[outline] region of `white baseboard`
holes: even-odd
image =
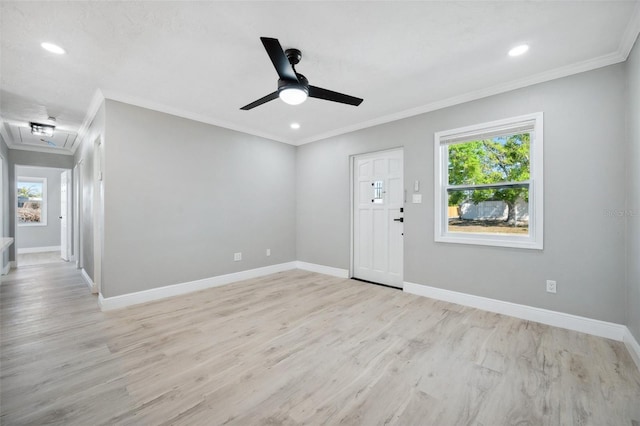
[[[296,268],[309,271],[337,277],[342,278],[349,278],[349,270],[332,267],[310,263],[300,261],[296,261]]]
[[[81,275],[84,280],[92,293],[94,294],[98,293],[97,285],[95,284],[84,268],[82,269],[81,270]]]
[[[623,340],[623,341],[636,365],[640,370],[640,345],[631,332],[627,327]]]
[[[235,282],[263,276],[292,269],[296,269],[296,261],[288,262],[219,276],[188,282],[165,286],[148,290],[111,297],[105,297],[100,293],[98,303],[102,310],[105,311],[123,308],[129,306],[148,302],[169,297],[181,295],[209,288],[221,286]]]
[[[22,248],[18,248],[17,251],[18,254],[39,253],[46,252],[59,251],[57,252],[61,251],[61,246],[50,246],[46,247],[42,247]]]
[[[626,326],[565,313],[512,303],[433,287],[413,283],[405,282],[403,290],[408,293],[467,306],[535,322],[589,334],[622,342],[628,330]]]

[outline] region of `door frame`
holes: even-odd
[[[67,189],[66,198],[66,212],[59,212],[66,215],[66,234],[64,238],[66,239],[66,260],[63,256],[62,249],[61,254],[62,259],[68,262],[73,261],[73,223],[74,219],[73,206],[73,169],[65,169],[61,174],[61,187],[62,185],[62,176],[66,174],[66,185]],[[61,232],[61,249],[63,245],[62,229]],[[62,186],[60,191],[62,196]]]
[[[17,207],[18,197],[17,188],[18,178],[20,174],[17,169],[23,167],[45,169],[53,169],[61,171],[70,171],[72,174],[74,169],[62,167],[21,164],[14,164],[12,169],[10,169],[9,184],[10,203],[14,203],[9,208],[10,215],[13,214],[13,230],[14,240],[13,244],[14,250],[14,259],[11,264],[13,268],[19,268],[18,255],[18,232]],[[47,203],[49,203],[49,198],[47,195]],[[68,240],[68,244],[73,242]],[[60,262],[65,262],[61,258]],[[69,206],[67,206],[69,211]]]
[[[94,283],[97,294],[102,294],[102,269],[104,241],[104,142],[102,136],[98,136],[94,141],[93,150],[93,198],[92,202],[93,212],[93,244],[94,266]]]
[[[355,208],[354,204],[355,200],[354,190],[355,184],[355,167],[357,159],[367,156],[373,156],[377,154],[381,154],[394,151],[403,151],[403,162],[404,160],[404,146],[398,146],[396,147],[350,155],[349,159],[350,167],[350,176],[349,180],[350,190],[350,249],[349,278],[354,278],[354,274],[355,268],[354,264],[355,260],[355,235],[354,222]],[[406,206],[406,190],[403,183],[403,201]],[[404,249],[403,252],[403,258],[402,277],[404,281]],[[404,163],[403,165],[403,182],[404,180]]]
[[[75,262],[77,270],[83,268],[82,241],[82,212],[82,164],[83,160],[81,159],[74,167],[72,174],[73,208],[73,259]]]

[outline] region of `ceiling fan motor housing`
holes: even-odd
[[[286,89],[296,89],[304,91],[308,95],[309,91],[308,87],[309,85],[308,81],[304,75],[296,73],[299,81],[290,80],[286,79],[278,79],[278,93]]]
[[[299,63],[302,57],[302,54],[300,50],[292,48],[285,50],[285,54],[289,61],[291,65],[295,65]]]

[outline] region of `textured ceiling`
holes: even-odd
[[[5,2],[1,2],[0,113],[6,124],[19,127],[54,116],[61,131],[79,133],[97,89],[107,97],[290,143],[299,144],[459,102],[624,60],[639,30],[639,1],[519,2],[450,1],[444,2],[240,2]],[[293,47],[302,50],[303,58],[297,69],[314,85],[364,98],[362,106],[354,107],[312,99],[299,106],[290,106],[276,100],[247,112],[238,108],[276,89],[277,75],[258,37],[277,37],[284,48]],[[56,42],[69,52],[60,57],[39,48],[42,41]],[[512,59],[506,51],[523,42],[532,46],[526,55]],[[293,131],[288,124],[299,122],[302,128]],[[12,131],[2,133],[11,139]]]

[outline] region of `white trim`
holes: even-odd
[[[11,268],[11,262],[9,262],[2,268],[1,275],[7,275],[9,272]]]
[[[333,276],[341,278],[349,278],[350,275],[349,270],[322,265],[304,262],[300,261],[296,261],[296,268],[299,269]]]
[[[82,268],[80,272],[81,272],[81,275],[88,287],[92,294],[93,293],[98,293],[97,287],[96,285],[88,274],[84,268]]]
[[[14,238],[12,237],[3,237],[5,238],[0,238],[0,254],[1,254],[11,246],[14,242]]]
[[[408,293],[484,310],[522,319],[597,336],[612,339],[618,341],[622,341],[628,331],[627,327],[623,325],[540,308],[472,295],[404,281],[403,291]]]
[[[94,120],[97,113],[105,99],[104,95],[100,89],[97,89],[94,93],[82,124],[79,128],[75,144],[71,148],[71,153],[74,154],[84,141],[87,135],[89,128],[91,124]]]
[[[16,150],[36,152],[46,153],[53,154],[69,156],[73,155],[72,151],[65,148],[53,148],[45,146],[40,147],[36,146],[23,144],[7,143],[7,146],[11,149]]]
[[[631,17],[620,42],[618,48],[618,52],[626,61],[640,32],[640,2],[636,2],[635,8],[631,15]]]
[[[17,251],[18,254],[39,253],[56,251],[60,251],[61,250],[61,246],[46,246],[42,247],[22,248],[18,248]]]
[[[6,126],[3,124],[8,122],[0,113],[0,134],[3,138],[8,148],[11,148],[9,144],[13,142],[13,139],[9,132],[6,130]]]
[[[225,285],[239,281],[250,279],[288,270],[296,269],[297,263],[296,261],[289,262],[223,275],[182,283],[175,284],[117,296],[109,297],[105,297],[100,292],[98,302],[101,309],[105,311],[117,309],[161,299],[185,294],[209,288]]]
[[[623,337],[623,341],[628,350],[631,357],[635,363],[639,370],[640,368],[640,345],[634,337],[631,332],[627,327],[626,331]]]

